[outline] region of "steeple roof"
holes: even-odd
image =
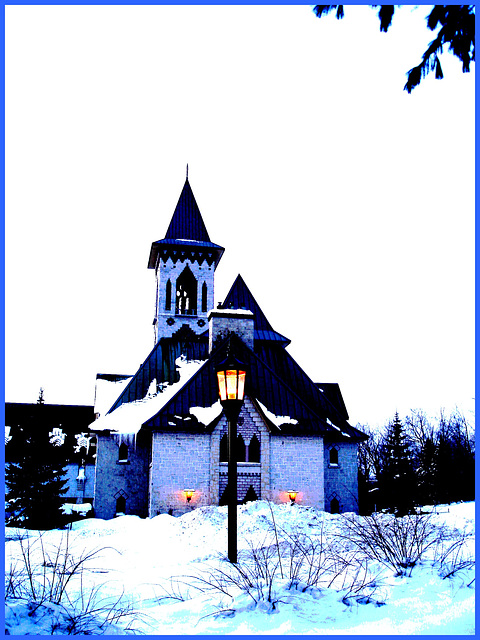
[[[164,239],[152,243],[148,265],[152,269],[156,268],[157,261],[160,250],[165,258],[170,257],[175,261],[186,256],[201,261],[205,258],[209,264],[215,263],[216,268],[225,248],[211,242],[204,222],[187,177]]]
[[[189,182],[187,177],[176,207],[166,234],[165,239],[174,240],[193,240],[199,242],[211,242]]]
[[[273,328],[248,288],[240,274],[239,274],[236,279],[220,308],[226,309],[230,308],[241,309],[246,309],[253,312],[255,321],[254,330],[254,336],[255,340],[271,340],[283,343],[284,347],[290,343],[289,339],[276,332]]]

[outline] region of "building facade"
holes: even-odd
[[[238,464],[238,503],[264,498],[278,503],[289,502],[288,491],[297,491],[296,503],[334,512],[358,511],[357,446],[366,436],[349,424],[347,411],[337,383],[314,383],[286,350],[290,340],[275,331],[239,274],[223,302],[214,310],[214,274],[225,249],[211,242],[187,177],[164,239],[152,243],[148,266],[156,273],[155,345],[137,372],[131,376],[97,376],[95,411],[97,419],[90,427],[97,437],[94,507],[96,517],[109,519],[120,513],[151,517],[164,513],[178,515],[197,507],[225,503],[227,484],[227,424],[218,396],[215,370],[233,347],[236,356],[247,368],[245,400],[239,416],[236,447]],[[188,500],[186,490],[194,491]]]

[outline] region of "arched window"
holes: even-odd
[[[329,461],[330,465],[334,465],[338,466],[338,450],[335,448],[331,448],[329,454]]]
[[[246,450],[245,443],[243,437],[239,434],[238,433],[236,444],[237,462],[245,462],[246,460]]]
[[[260,463],[260,443],[258,438],[256,434],[254,434],[250,442],[248,449],[248,461],[253,462]]]
[[[165,310],[168,310],[167,311],[171,310],[171,297],[172,287],[170,279],[169,279],[166,284],[166,289]]]
[[[220,442],[220,462],[227,462],[228,460],[228,438],[227,434],[225,434],[221,437]]]
[[[228,484],[227,484],[220,498],[219,502],[219,506],[223,506],[228,504]]]
[[[127,462],[128,460],[128,447],[125,443],[121,443],[119,447],[119,456],[118,461],[121,462]]]
[[[120,515],[121,514],[125,515],[126,513],[126,500],[125,496],[121,495],[117,498],[116,503],[116,515]]]
[[[337,498],[333,498],[330,503],[330,513],[333,514],[339,514],[340,512],[340,506],[339,502]]]
[[[207,285],[205,281],[202,286],[202,312],[207,312]]]
[[[187,265],[177,280],[176,289],[176,315],[197,315],[197,282],[189,266]]]
[[[248,489],[243,502],[244,504],[248,502],[257,501],[258,497],[252,485],[250,485],[249,489]]]

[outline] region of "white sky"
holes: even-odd
[[[240,272],[274,328],[292,340],[289,351],[315,381],[339,381],[352,423],[381,424],[416,407],[432,413],[458,405],[472,419],[474,388],[474,72],[462,75],[460,62],[447,53],[442,56],[445,80],[427,79],[410,95],[403,91],[407,70],[416,65],[433,35],[424,24],[425,8],[401,7],[388,33],[382,35],[373,9],[348,6],[342,22],[331,16],[318,20],[306,6],[6,6],[6,401],[35,402],[41,385],[49,403],[93,404],[96,372],[133,374],[153,346],[154,272],[146,268],[152,241],[163,239],[183,185],[188,161],[190,181],[212,241],[227,249],[216,272],[216,301],[221,301]]]

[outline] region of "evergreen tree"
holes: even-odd
[[[62,495],[67,491],[66,487],[67,481],[65,477],[63,446],[57,442],[54,444],[50,441],[52,436],[46,419],[43,398],[43,390],[41,390],[34,416],[24,423],[21,428],[16,429],[14,437],[20,440],[16,448],[19,454],[16,460],[9,463],[5,473],[5,480],[7,489],[6,502],[7,524],[15,526],[20,526],[32,529],[49,529],[61,526],[65,521],[60,509],[63,502]]]
[[[437,448],[432,438],[427,438],[423,444],[423,446],[418,453],[417,461],[418,465],[416,468],[417,488],[416,494],[418,503],[422,505],[430,505],[438,502],[437,495],[436,482],[437,474],[436,470],[437,454]]]
[[[415,484],[414,475],[407,438],[402,424],[396,412],[394,420],[388,429],[383,446],[383,456],[384,460],[380,485],[384,505],[400,516],[413,511]]]
[[[435,71],[435,79],[443,79],[443,72],[440,61],[439,56],[446,49],[461,61],[463,73],[469,72],[471,63],[475,60],[475,5],[433,5],[427,19],[427,26],[429,30],[438,32],[423,54],[420,63],[407,72],[407,81],[403,89],[410,93],[417,86],[428,73]],[[378,10],[378,15],[380,23],[380,31],[387,32],[392,23],[396,7],[392,5],[370,5]],[[313,10],[319,18],[335,10],[337,19],[342,19],[344,15],[344,5],[316,5]]]

